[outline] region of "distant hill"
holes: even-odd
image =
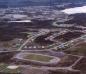
[[[38,5],[51,5],[65,3],[75,3],[82,2],[86,2],[86,0],[0,0],[0,7],[14,7],[25,6]]]

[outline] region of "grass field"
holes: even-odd
[[[44,62],[48,62],[52,59],[54,59],[52,57],[40,55],[34,54],[29,54],[24,58],[26,59],[38,61]]]

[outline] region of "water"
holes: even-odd
[[[84,13],[86,13],[86,6],[82,6],[80,7],[70,8],[62,10],[62,12],[63,12],[70,15],[71,14]]]

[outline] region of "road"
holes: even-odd
[[[30,35],[31,37],[26,40],[18,49],[18,50],[22,50],[23,47],[29,43],[27,42],[31,42],[39,36],[42,35],[49,33],[47,32],[40,32],[36,34]]]
[[[52,35],[46,38],[45,39],[45,40],[49,40],[53,41],[54,38],[60,35],[62,35],[68,32],[67,30],[64,30],[58,33],[55,33]]]

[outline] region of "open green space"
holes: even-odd
[[[37,61],[44,62],[48,62],[52,59],[54,58],[51,57],[42,55],[34,54],[29,54],[24,58],[27,59]]]
[[[81,43],[72,48],[71,48],[65,52],[73,54],[78,55],[86,56],[86,43],[82,42],[84,43]]]
[[[2,63],[1,65],[0,63],[0,73],[7,74],[21,74],[21,68],[20,67],[13,69],[8,68],[9,65],[7,64]]]

